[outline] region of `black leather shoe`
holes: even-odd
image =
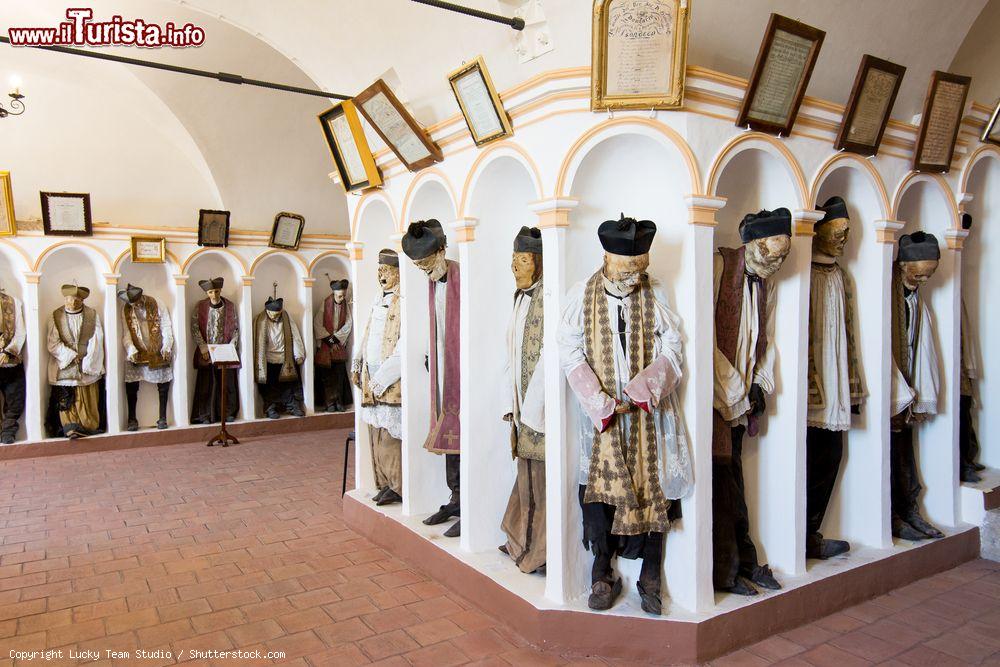
[[[971,463],[972,468],[977,471],[982,471],[986,469],[986,466],[978,462],[975,462]]]
[[[977,483],[983,480],[981,477],[973,466],[963,466],[960,471],[960,481],[964,483]]]
[[[446,537],[452,538],[460,536],[461,532],[461,521],[459,520],[450,526],[443,534]]]
[[[453,507],[449,505],[446,505],[441,507],[438,511],[423,520],[424,525],[437,525],[445,522],[451,518],[459,515],[459,509],[457,506]]]
[[[301,407],[297,405],[291,407],[288,411],[290,415],[297,417],[301,417],[305,416],[305,413]]]
[[[156,427],[160,430],[164,430],[168,428],[168,424],[166,420],[164,419],[159,419],[156,423]]]
[[[376,505],[380,506],[390,504],[403,502],[401,496],[391,489],[387,488],[382,496],[376,501]]]
[[[764,564],[756,567],[749,578],[753,583],[763,588],[774,590],[780,590],[782,586],[778,583],[768,565]]]
[[[641,582],[636,583],[638,592],[640,596],[642,610],[653,615],[661,615],[662,611],[662,603],[659,594],[645,590]]]
[[[745,577],[737,576],[734,585],[730,588],[720,589],[730,593],[743,596],[755,596],[759,594],[758,590]]]
[[[271,407],[266,410],[266,417],[270,419],[280,419],[280,413],[275,408]]]
[[[892,519],[892,535],[897,538],[912,541],[920,541],[928,538],[927,535],[913,527],[907,522],[897,518]]]
[[[850,544],[844,540],[823,539],[821,538],[817,541],[807,541],[807,546],[806,557],[810,559],[816,559],[825,560],[845,553],[850,550]]]
[[[936,539],[943,538],[944,534],[934,526],[928,522],[918,513],[915,512],[906,518],[906,523],[918,531],[930,538]]]
[[[15,438],[14,434],[6,433],[2,433],[4,434],[0,434],[0,443],[5,444],[12,444],[15,442]]]
[[[602,611],[610,609],[622,591],[622,581],[619,577],[613,584],[601,581],[593,584],[591,593],[588,600],[589,609]]]
[[[389,489],[390,488],[386,487],[381,489],[372,497],[372,501],[376,503],[382,498]]]
[[[126,430],[130,432],[134,432],[139,430],[138,423],[136,419],[128,419]]]

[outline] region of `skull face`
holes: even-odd
[[[513,252],[511,267],[517,288],[523,290],[532,286],[541,276],[542,264],[541,266],[540,256],[529,252]]]
[[[772,276],[778,271],[790,252],[791,246],[791,240],[789,236],[782,234],[752,240],[746,244],[747,251],[745,256],[747,264],[754,273],[762,278],[768,278]]]
[[[839,257],[843,255],[849,236],[850,228],[848,218],[836,218],[816,227],[816,234],[813,244],[814,250],[831,257]]]
[[[910,261],[900,262],[901,278],[904,286],[908,289],[915,290],[927,282],[934,274],[939,264],[939,260],[918,260]]]

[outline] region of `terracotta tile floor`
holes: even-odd
[[[252,439],[240,447],[207,449],[201,443],[4,462],[0,467],[0,661],[8,665],[10,652],[62,647],[66,665],[70,651],[99,650],[102,660],[88,664],[123,664],[105,658],[104,650],[168,650],[188,661],[191,649],[284,651],[287,662],[299,665],[518,665],[594,664],[605,661],[539,652],[487,614],[346,528],[341,519],[340,491],[344,430]],[[1000,664],[1000,563],[976,561],[716,660],[719,665],[801,664],[846,666],[886,661],[908,665],[976,663]],[[151,667],[176,661],[167,657],[132,663]],[[199,663],[234,665],[249,661],[229,659]]]

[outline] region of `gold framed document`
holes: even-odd
[[[304,217],[298,214],[286,212],[280,212],[275,217],[269,243],[270,247],[292,250],[298,250],[305,223]]]
[[[772,13],[762,42],[757,57],[738,116],[737,125],[773,134],[790,134],[825,36],[824,31],[777,14]]]
[[[994,109],[981,137],[981,141],[1000,145],[1000,121],[1000,101],[999,99]]]
[[[345,100],[317,116],[342,184],[347,192],[379,186],[383,181],[376,165],[355,106],[351,100]]]
[[[131,238],[131,261],[134,263],[164,263],[166,255],[165,248],[166,240],[162,237],[135,236]]]
[[[44,234],[59,236],[92,236],[92,223],[90,199],[89,193],[64,193],[40,192]]]
[[[953,74],[941,71],[936,71],[932,74],[923,108],[913,160],[913,168],[918,171],[938,173],[947,173],[950,169],[954,149],[971,81],[970,77]]]
[[[869,156],[876,156],[906,69],[905,67],[870,55],[864,54],[845,111],[835,145],[837,149]]]
[[[431,140],[426,132],[409,113],[384,81],[379,79],[355,97],[354,101],[359,111],[393,152],[410,171],[417,171],[442,160],[443,156],[439,148]]]
[[[230,211],[201,209],[199,212],[198,245],[206,247],[228,247],[229,241],[230,219]]]
[[[513,134],[510,121],[492,81],[482,56],[463,65],[449,74],[448,79],[471,135],[476,146],[481,146]]]
[[[598,0],[594,3],[592,21],[592,71],[591,110],[619,109],[676,109],[682,106],[683,100],[691,0]]]
[[[0,236],[11,236],[16,235],[16,220],[14,211],[10,171],[0,171]]]

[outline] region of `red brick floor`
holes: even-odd
[[[79,664],[68,658],[70,649],[103,651],[170,650],[174,657],[130,662],[150,667],[190,659],[190,650],[284,651],[287,662],[304,666],[369,664],[388,665],[545,665],[602,663],[599,659],[556,655],[535,650],[497,620],[346,528],[342,521],[340,494],[344,431],[327,431],[249,440],[239,447],[207,449],[201,443],[2,462],[0,473],[0,664],[11,664],[10,652],[61,648],[65,659],[30,664]],[[846,666],[889,661],[899,664],[1000,664],[1000,564],[976,561],[716,660],[719,665],[801,664]],[[245,659],[195,661],[226,665],[249,664]],[[103,660],[87,664],[122,664],[122,660]]]

